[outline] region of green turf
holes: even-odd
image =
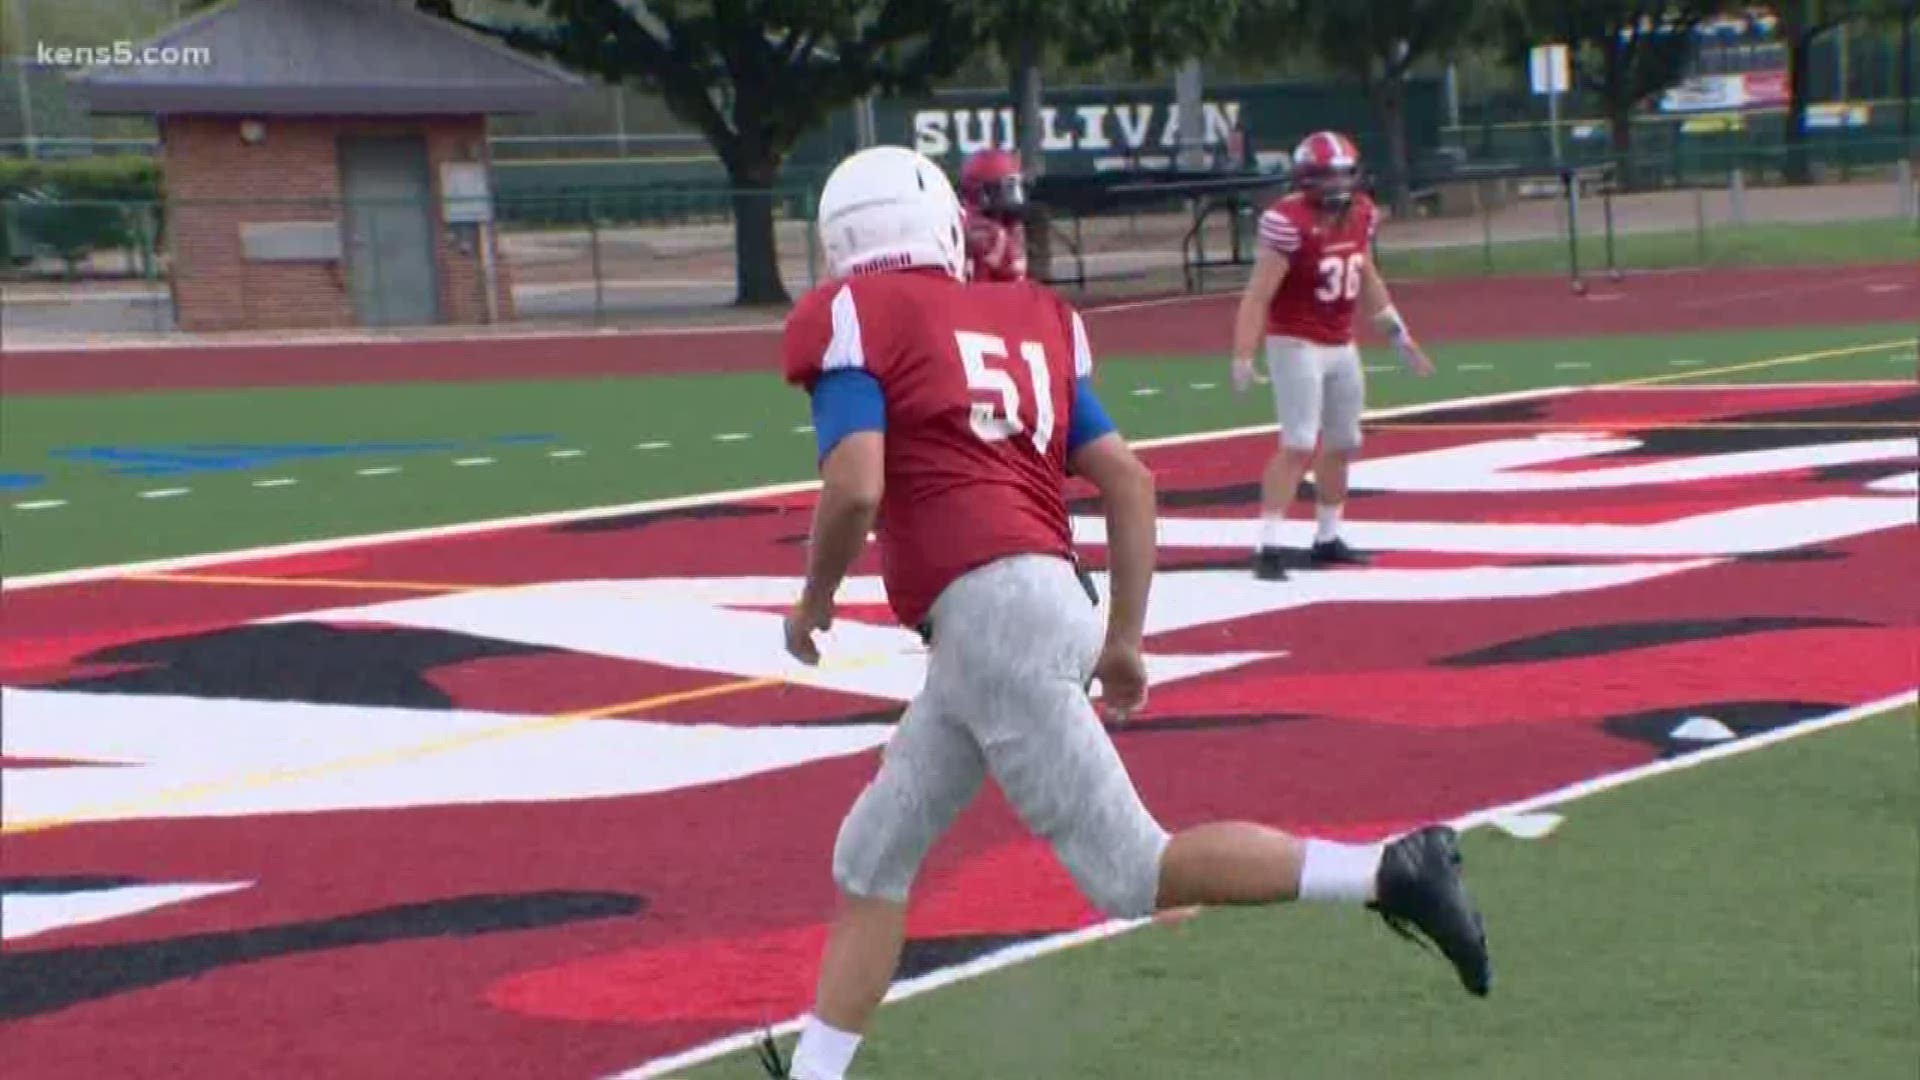
[[[1615,265],[1640,270],[1703,266],[1788,266],[1911,262],[1920,256],[1920,228],[1893,218],[1881,221],[1873,220],[1808,224],[1771,223],[1712,227],[1703,235],[1695,229],[1640,233],[1616,233]],[[1384,272],[1397,279],[1489,274],[1567,273],[1572,263],[1567,239],[1503,240],[1496,234],[1490,248],[1482,242],[1431,248],[1396,248],[1384,243],[1379,258]],[[1607,250],[1595,218],[1583,220],[1580,255],[1583,273],[1604,273]]]
[[[1437,960],[1401,944],[1357,910],[1317,907],[1207,914],[1188,923],[1156,927],[1006,970],[885,1009],[853,1075],[865,1078],[1176,1077],[1186,1080],[1382,1077],[1474,1080],[1736,1078],[1911,1080],[1920,1052],[1915,973],[1920,941],[1915,823],[1920,808],[1915,713],[1909,710],[1572,803],[1563,826],[1545,840],[1526,843],[1481,830],[1465,841],[1469,875],[1485,909],[1498,970],[1495,996],[1482,1003],[1459,992]],[[756,1075],[737,1058],[681,1075],[706,1080]]]
[[[651,378],[0,398],[0,472],[45,474],[40,486],[0,491],[0,566],[14,574],[605,504],[807,478],[814,468],[811,437],[792,428],[806,420],[804,400],[768,373]],[[1912,377],[1911,344],[1852,358],[1719,375],[1713,367],[1854,344],[1913,339],[1908,325],[1882,325],[1457,345],[1436,350],[1442,373],[1424,381],[1402,373],[1384,355],[1370,354],[1372,404],[1380,407],[1547,385],[1592,383],[1655,375],[1766,380]],[[1189,359],[1115,359],[1098,370],[1103,397],[1125,432],[1143,438],[1272,421],[1265,394],[1233,395],[1224,362]],[[124,475],[103,464],[54,458],[55,450],[94,446],[159,448],[177,444],[465,441],[523,434],[552,435],[552,443],[458,448],[419,454],[368,453],[175,476]],[[141,492],[180,487],[189,493],[157,501]],[[398,466],[399,473],[366,478],[359,469]],[[18,504],[58,499],[66,505],[30,511]],[[462,456],[490,456],[490,465],[457,466]],[[723,431],[749,434],[743,442],[715,442]],[[669,450],[640,451],[636,444],[668,440]],[[256,480],[296,480],[292,486],[254,487]],[[553,450],[579,450],[580,456],[552,458]]]

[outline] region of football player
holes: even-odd
[[[895,973],[903,945],[907,896],[926,852],[991,775],[1030,829],[1047,839],[1081,891],[1101,910],[1119,918],[1204,904],[1267,904],[1299,898],[1369,903],[1404,933],[1420,932],[1440,947],[1470,992],[1485,994],[1490,976],[1481,923],[1461,880],[1454,832],[1433,826],[1380,846],[1304,840],[1255,823],[1214,823],[1169,835],[1143,805],[1088,693],[1096,677],[1108,712],[1123,719],[1145,704],[1148,680],[1142,645],[1155,552],[1154,478],[1115,430],[1091,387],[1092,352],[1081,316],[1051,291],[1030,281],[967,284],[961,206],[942,171],[907,148],[877,146],[842,161],[822,189],[819,225],[833,278],[798,302],[784,330],[785,378],[810,393],[822,476],[804,589],[785,620],[785,648],[806,665],[821,661],[817,633],[833,626],[836,594],[872,530],[877,531],[884,588],[894,615],[928,641],[927,681],[904,712],[873,776],[839,827],[831,863],[840,898],[820,966],[815,1001],[790,1064],[767,1041],[761,1058],[776,1077],[841,1080]],[[1097,594],[1073,563],[1064,485],[1071,471],[1101,491],[1109,530],[1110,592],[1103,620]]]
[[[1020,159],[1015,153],[991,148],[976,152],[964,162],[960,176],[960,198],[963,210],[969,280],[981,281],[1012,281],[1026,278],[1028,268],[1023,221],[1027,205]]]
[[[1359,308],[1394,345],[1408,368],[1418,375],[1429,375],[1434,367],[1408,330],[1370,256],[1378,210],[1362,190],[1359,151],[1346,135],[1325,131],[1308,136],[1294,151],[1292,169],[1296,189],[1272,204],[1259,219],[1259,251],[1234,324],[1232,371],[1235,388],[1243,392],[1256,380],[1255,357],[1262,340],[1281,433],[1281,446],[1266,465],[1262,480],[1262,521],[1255,557],[1255,575],[1270,581],[1286,578],[1282,527],[1289,507],[1309,467],[1314,471],[1318,521],[1308,558],[1315,565],[1358,564],[1366,560],[1343,540],[1340,530],[1350,464],[1360,445],[1365,379],[1354,337],[1354,314]]]

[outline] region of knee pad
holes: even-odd
[[[1097,858],[1070,856],[1063,845],[1060,855],[1080,891],[1092,905],[1108,917],[1123,919],[1144,918],[1156,910],[1161,859],[1168,837],[1156,825],[1151,834],[1144,834]]]
[[[1359,449],[1363,440],[1362,428],[1359,421],[1348,424],[1338,425],[1328,429],[1323,438],[1321,446],[1324,451],[1339,452],[1351,452]]]
[[[1130,782],[1111,785],[1103,795],[1080,802],[1063,829],[1051,836],[1057,855],[1086,899],[1104,914],[1117,918],[1138,918],[1151,914],[1156,908],[1161,860],[1170,836],[1144,806]]]
[[[1283,450],[1311,455],[1321,443],[1321,432],[1319,426],[1302,424],[1297,426],[1283,426],[1280,435],[1280,444]]]
[[[938,832],[925,827],[911,803],[900,797],[895,786],[887,784],[884,772],[863,791],[841,824],[834,848],[832,863],[834,882],[843,892],[864,898],[905,903],[919,866]]]
[[[891,746],[879,773],[861,794],[841,824],[833,852],[833,875],[836,885],[846,893],[865,898],[904,902],[928,850],[977,790],[980,782],[979,768],[963,761],[919,762],[911,751],[897,755]]]

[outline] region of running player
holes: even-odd
[[[1486,994],[1491,976],[1480,921],[1461,880],[1454,832],[1434,826],[1376,846],[1304,840],[1255,823],[1214,823],[1169,835],[1144,807],[1088,695],[1096,677],[1108,712],[1122,720],[1145,705],[1148,681],[1142,646],[1155,553],[1154,478],[1112,426],[1091,387],[1092,354],[1081,316],[1052,292],[1031,282],[966,284],[961,208],[944,174],[926,158],[901,147],[877,147],[848,157],[826,181],[818,223],[834,279],[802,299],[788,320],[783,345],[785,377],[811,394],[823,484],[814,519],[805,587],[785,621],[786,650],[803,664],[821,661],[816,633],[832,627],[837,590],[876,527],[884,584],[894,614],[929,642],[926,684],[904,713],[874,776],[839,827],[831,865],[841,896],[820,968],[815,1001],[790,1065],[766,1042],[761,1054],[771,1073],[800,1080],[842,1080],[902,953],[907,895],[926,852],[991,774],[1031,830],[1046,838],[1080,889],[1101,910],[1119,918],[1197,905],[1336,899],[1371,905],[1396,927],[1435,942],[1471,993]],[[1097,596],[1073,564],[1063,485],[1070,470],[1100,490],[1108,523],[1110,589],[1103,627]]]

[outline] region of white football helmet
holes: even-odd
[[[839,277],[874,271],[924,267],[941,269],[958,279],[965,275],[965,256],[961,207],[946,174],[928,158],[906,147],[878,146],[853,153],[831,172],[820,195],[817,224],[832,276]]]

